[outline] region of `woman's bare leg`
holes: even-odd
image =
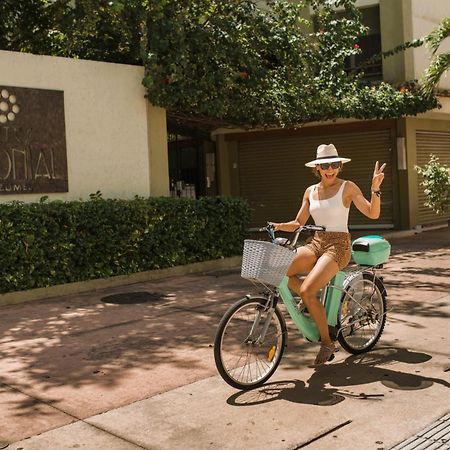
[[[339,270],[338,264],[332,258],[326,254],[317,259],[313,251],[307,248],[301,248],[288,271],[289,281],[288,286],[300,296],[308,311],[315,322],[319,330],[321,341],[321,348],[316,358],[315,364],[322,364],[326,362],[334,350],[334,345],[330,337],[329,332],[325,309],[321,303],[317,298],[318,291],[324,287],[333,277]],[[302,282],[296,274],[310,272]]]
[[[302,282],[297,276],[299,274],[309,273],[313,268],[317,261],[317,257],[312,250],[308,248],[302,247],[297,250],[297,254],[288,270],[287,275],[289,278],[288,287],[299,295],[300,295],[300,291]]]
[[[311,316],[317,325],[320,333],[321,341],[322,345],[332,345],[332,341],[329,335],[328,325],[325,310],[322,304],[317,298],[318,291],[324,287],[333,277],[339,270],[338,264],[328,255],[324,254],[319,258],[314,266],[301,285],[300,290],[298,293],[301,297],[307,308]]]

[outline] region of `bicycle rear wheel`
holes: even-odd
[[[338,317],[338,341],[345,350],[353,354],[359,354],[364,353],[372,349],[378,341],[384,329],[386,320],[386,292],[383,284],[380,279],[371,273],[365,273],[353,279],[347,287],[342,297]]]
[[[278,306],[271,310],[266,310],[267,297],[246,297],[231,306],[220,321],[216,334],[214,344],[214,358],[219,373],[226,382],[233,387],[244,390],[252,389],[263,384],[273,375],[281,360],[286,344],[287,335],[286,324],[283,316]]]

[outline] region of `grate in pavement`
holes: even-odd
[[[390,450],[420,450],[429,449],[450,450],[450,414],[446,415],[425,429],[403,442],[395,446]]]
[[[115,294],[103,297],[101,301],[105,303],[120,304],[134,304],[145,303],[159,300],[163,298],[163,294],[156,292],[127,292],[125,293]]]

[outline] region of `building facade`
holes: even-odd
[[[84,200],[99,190],[105,198],[132,198],[136,195],[145,196],[169,195],[166,114],[165,109],[153,107],[145,97],[146,92],[142,84],[144,67],[4,51],[0,51],[0,202],[20,201],[35,202],[45,195],[51,200]]]
[[[351,158],[342,176],[354,180],[368,197],[375,160],[387,163],[383,188],[381,217],[377,222],[371,221],[352,208],[349,222],[350,228],[408,229],[449,222],[450,214],[439,216],[424,205],[425,197],[415,165],[423,166],[434,153],[442,163],[450,165],[450,96],[445,96],[445,90],[450,91],[450,77],[443,76],[439,86],[444,95],[440,99],[442,108],[413,117],[404,117],[393,120],[343,120],[306,124],[300,128],[259,131],[216,129],[210,134],[172,127],[164,109],[151,106],[145,98],[145,89],[141,83],[145,68],[140,67],[0,51],[0,203],[15,200],[34,202],[46,194],[50,199],[73,200],[89,198],[89,194],[101,191],[105,198],[132,198],[136,196],[176,196],[229,195],[247,198],[253,210],[252,226],[259,226],[268,221],[285,221],[295,216],[305,188],[318,180],[303,164],[314,157],[317,146],[322,143],[334,143],[342,155]],[[426,35],[450,14],[450,0],[356,0],[370,32],[361,40],[362,58]],[[427,48],[421,47],[400,53],[368,68],[367,77],[395,83],[420,78],[430,59]],[[450,51],[450,38],[439,51]],[[349,67],[358,66],[359,60],[348,60]]]
[[[375,161],[387,162],[382,190],[382,207],[380,219],[375,222],[364,217],[352,206],[349,222],[350,228],[408,229],[448,222],[450,214],[439,216],[424,205],[425,195],[415,165],[422,166],[428,162],[431,154],[438,156],[441,162],[450,165],[450,97],[442,96],[440,100],[442,108],[413,117],[405,117],[394,120],[338,120],[331,123],[312,123],[295,130],[252,131],[244,132],[237,130],[214,130],[213,135],[216,144],[219,194],[241,196],[248,200],[253,210],[252,226],[261,226],[267,221],[286,221],[295,217],[305,188],[318,181],[304,163],[315,156],[315,148],[322,143],[334,143],[343,156],[351,158],[353,162],[346,164],[342,177],[354,180],[361,188],[366,196],[370,198],[370,186]],[[402,43],[424,36],[436,27],[444,17],[450,17],[450,3],[446,0],[360,0],[356,3],[363,13],[363,20],[370,30],[362,46],[371,54],[391,49]],[[427,48],[421,47],[397,54],[370,68],[367,75],[372,79],[381,79],[393,83],[420,78],[430,59]],[[439,86],[440,90],[450,90],[450,78],[443,75]],[[450,42],[444,42],[439,51],[449,51]],[[358,64],[357,60],[348,64]]]

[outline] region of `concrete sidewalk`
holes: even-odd
[[[0,439],[12,449],[43,449],[98,448],[125,449],[220,448],[328,449],[337,445],[341,448],[388,449],[450,412],[450,334],[447,327],[450,314],[450,233],[448,228],[401,238],[392,237],[393,255],[384,272],[391,308],[383,338],[372,353],[358,357],[340,351],[332,364],[315,371],[307,367],[317,351],[317,345],[305,343],[293,328],[289,328],[289,345],[280,367],[272,379],[260,389],[245,393],[230,388],[216,374],[212,354],[212,342],[218,321],[228,306],[248,292],[252,286],[240,278],[238,269],[200,275],[191,275],[1,308],[0,341]]]

